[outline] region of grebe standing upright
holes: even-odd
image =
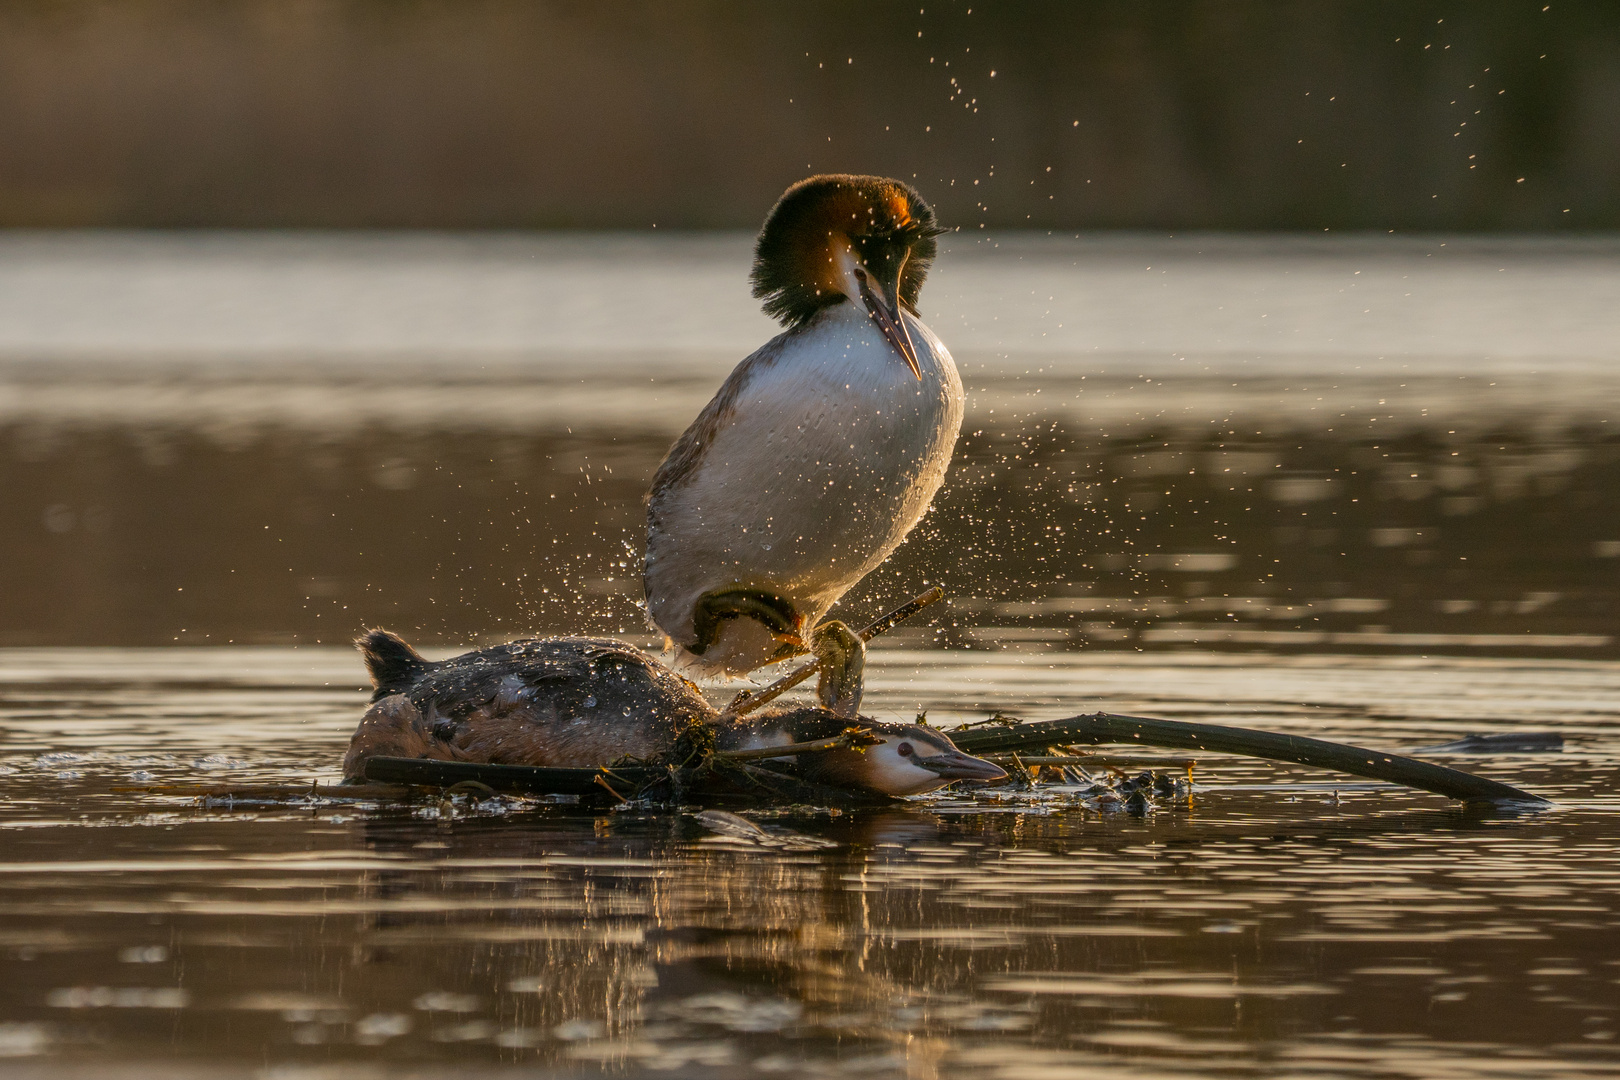
[[[917,316],[915,305],[940,234],[933,212],[914,189],[900,181],[869,176],[825,175],[790,186],[772,210],[757,241],[752,291],[788,329],[741,362],[661,463],[650,490],[644,584],[649,616],[679,650],[681,661],[707,673],[742,674],[808,647],[824,660],[824,669],[862,660],[861,640],[840,623],[820,621],[843,594],[887,557],[922,517],[943,480],[964,413],[962,385],[950,353]],[[860,697],[840,699],[823,683],[822,704],[853,716]]]

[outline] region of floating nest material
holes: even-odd
[[[948,732],[959,749],[974,755],[1041,754],[1055,746],[1120,744],[1257,757],[1370,778],[1462,800],[1526,806],[1550,805],[1545,799],[1511,785],[1415,758],[1307,737],[1241,728],[1099,713],[1031,724],[1000,716],[982,725]],[[469,781],[503,792],[670,804],[793,803],[829,806],[869,805],[896,801],[887,797],[809,783],[791,774],[791,766],[772,760],[753,763],[723,761],[712,755],[695,767],[563,769],[373,757],[366,765],[365,778],[372,782],[441,788]]]

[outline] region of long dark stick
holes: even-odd
[[[837,749],[854,748],[880,744],[882,739],[862,729],[851,728],[837,736],[804,742],[729,751],[714,751],[711,756],[716,760],[733,762],[753,760],[765,760],[793,755],[804,752],[817,752]]]
[[[1386,781],[1459,799],[1549,805],[1549,801],[1506,784],[1428,762],[1373,750],[1306,737],[1240,728],[1101,713],[1064,719],[950,733],[959,749],[975,755],[1080,743],[1099,744],[1131,744],[1244,755],[1316,767]]]
[[[379,757],[368,758],[364,767],[365,778],[375,783],[445,786],[469,780],[485,784],[497,790],[557,794],[589,795],[602,792],[596,781],[602,774],[600,769],[553,768],[421,759]],[[614,769],[615,777],[637,786],[653,782],[665,775],[662,769],[642,767]]]
[[[669,778],[668,770],[648,767],[623,767],[612,769],[556,768],[373,756],[365,762],[365,776],[370,781],[434,787],[445,787],[469,781],[501,791],[541,794],[603,795],[605,790],[618,799]],[[821,806],[857,806],[893,802],[888,796],[821,785],[742,762],[712,760],[696,768],[677,770],[677,779],[693,804],[711,804],[750,795],[757,801],[779,804],[797,802]]]

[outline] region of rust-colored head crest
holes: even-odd
[[[831,174],[811,177],[788,188],[771,211],[758,237],[752,274],[753,295],[762,300],[766,312],[791,327],[804,324],[820,310],[847,299],[839,284],[839,254],[850,251],[860,260],[901,267],[897,290],[899,301],[915,313],[916,300],[937,249],[936,238],[943,230],[937,226],[934,213],[916,190],[902,181],[874,176]]]

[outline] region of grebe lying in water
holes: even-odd
[[[957,779],[995,780],[1007,775],[996,764],[960,752],[943,732],[923,726],[885,724],[851,715],[850,709],[807,706],[783,708],[740,719],[723,719],[692,683],[638,649],[611,639],[571,638],[522,640],[482,649],[440,662],[427,661],[395,634],[375,629],[357,641],[375,686],[373,702],[353,736],[343,765],[346,780],[362,779],[367,758],[379,756],[590,769],[628,757],[654,761],[673,752],[682,733],[693,724],[710,724],[720,750],[752,749],[832,737],[856,725],[882,741],[859,749],[824,750],[797,755],[798,773],[812,782],[899,796],[931,791]],[[819,690],[821,701],[838,706],[858,699],[861,653],[847,653],[848,663],[825,674]]]

